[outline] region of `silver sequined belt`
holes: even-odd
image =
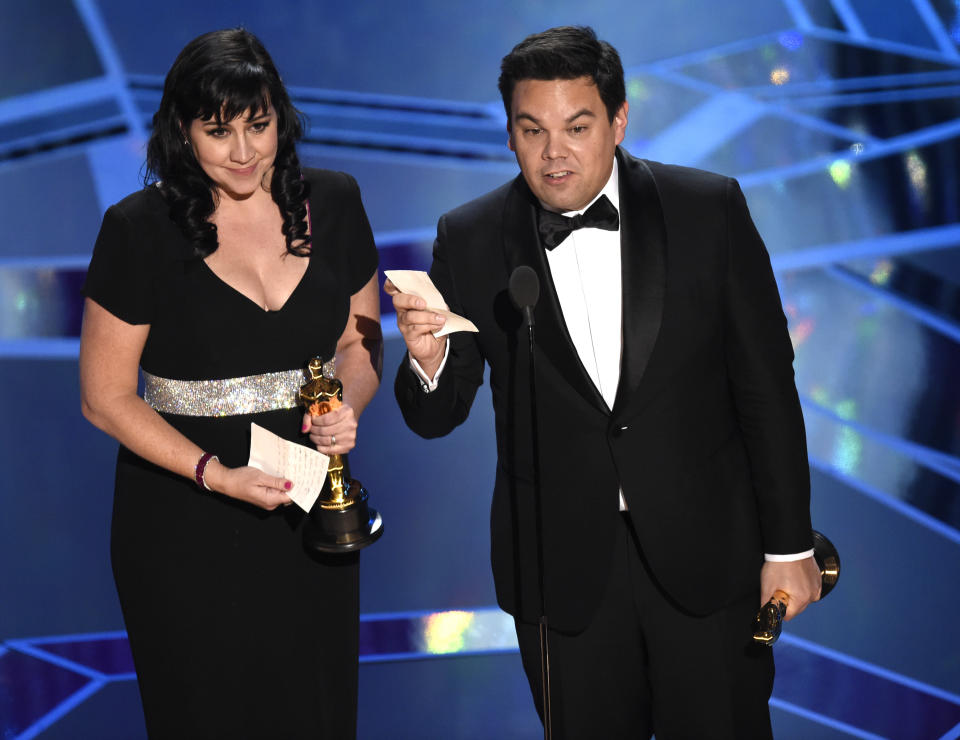
[[[212,380],[176,380],[159,377],[142,371],[145,383],[144,400],[157,411],[176,415],[214,417],[250,414],[296,407],[299,402],[299,390],[307,378],[303,369],[297,369],[249,376]]]

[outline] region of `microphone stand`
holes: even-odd
[[[552,740],[552,722],[548,625],[545,592],[542,495],[540,475],[540,460],[535,372],[535,335],[532,306],[524,306],[524,317],[528,330],[531,420],[534,472],[534,499],[536,522],[538,566],[538,583],[540,599],[539,636],[540,644],[542,695],[544,718],[544,740]]]
[[[529,359],[529,387],[531,418],[531,433],[533,449],[534,505],[536,521],[536,529],[539,595],[540,599],[540,615],[538,621],[541,664],[541,678],[544,736],[545,740],[552,740],[552,721],[548,627],[546,610],[542,498],[536,386],[535,335],[533,309],[539,299],[539,280],[534,270],[525,264],[514,269],[509,279],[509,294],[516,307],[521,310],[528,335]]]

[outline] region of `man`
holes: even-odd
[[[736,181],[709,173],[634,159],[621,149],[628,113],[620,56],[588,28],[563,27],[530,36],[503,59],[499,84],[521,177],[441,217],[430,275],[453,311],[472,319],[480,331],[433,338],[444,322],[416,298],[387,283],[408,350],[394,386],[406,423],[424,438],[444,435],[466,418],[487,362],[495,412],[498,458],[491,518],[492,563],[499,605],[515,617],[523,662],[541,715],[537,530],[526,330],[507,295],[509,275],[520,264],[534,268],[542,290],[535,311],[539,457],[541,469],[544,598],[549,627],[554,737],[621,738],[769,738],[768,700],[774,679],[771,651],[749,645],[753,615],[777,588],[790,594],[789,619],[819,596],[819,573],[813,559],[804,427],[792,374],[793,353],[769,260]],[[586,223],[558,224],[555,214],[585,214]]]

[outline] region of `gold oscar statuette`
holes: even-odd
[[[327,476],[322,489],[311,511],[303,533],[304,545],[308,550],[329,553],[351,552],[370,545],[383,534],[382,518],[377,511],[368,506],[368,493],[357,480],[351,478],[346,455],[335,454],[330,456]],[[325,362],[318,356],[308,362],[309,379],[301,388],[299,394],[300,402],[312,416],[319,416],[339,408],[342,403],[342,382],[335,377],[335,363],[332,359]]]
[[[789,602],[789,594],[781,590],[777,590],[766,604],[760,609],[755,618],[753,640],[758,643],[772,647],[781,635],[783,621]],[[820,571],[821,579],[821,599],[831,591],[838,581],[840,570],[840,561],[838,551],[831,541],[821,533],[813,530],[814,557]]]

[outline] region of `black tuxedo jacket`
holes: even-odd
[[[452,310],[474,321],[480,332],[451,334],[449,357],[436,390],[427,394],[405,358],[398,371],[394,390],[407,425],[424,438],[444,435],[465,420],[488,363],[495,416],[498,459],[491,515],[491,555],[498,600],[503,609],[529,622],[539,617],[527,337],[507,292],[508,278],[517,265],[530,265],[540,277],[541,296],[535,310],[537,392],[542,490],[546,610],[551,627],[574,633],[586,626],[604,590],[621,488],[647,562],[663,589],[681,608],[702,615],[758,588],[763,553],[793,553],[810,549],[809,477],[804,428],[792,371],[793,352],[769,258],[736,181],[707,172],[639,160],[618,149],[622,269],[622,365],[616,400],[611,410],[589,378],[568,335],[536,226],[536,200],[521,177],[444,215],[439,222],[431,276]]]

